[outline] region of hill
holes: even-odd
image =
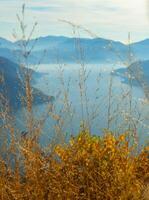
[[[129,74],[133,79],[133,82],[132,80],[133,85],[138,86],[144,84],[148,84],[149,86],[149,60],[145,60],[147,61],[138,61],[133,63],[129,66],[127,67],[129,68],[121,68],[114,71],[114,75],[115,75],[119,76],[123,78],[123,82],[127,83],[127,85],[129,81],[128,78]]]
[[[112,62],[123,61],[127,59],[129,50],[129,46],[120,42],[106,39],[102,38],[73,38],[61,36],[48,36],[44,37],[41,37],[33,39],[29,41],[27,47],[27,51],[33,50],[29,57],[29,64],[37,64],[40,60],[40,63],[44,64],[62,62],[71,63],[75,63],[82,60],[86,63]],[[21,54],[21,50],[20,48],[22,41],[12,42],[0,37],[0,56],[5,57],[15,62],[20,58]],[[149,60],[149,54],[148,56],[149,46],[149,39],[130,44],[131,50],[135,57],[139,60]]]
[[[149,39],[145,39],[145,40],[134,43],[131,45],[131,48],[134,54],[138,59],[143,60],[149,60],[149,53],[148,55],[149,49]]]
[[[14,109],[18,108],[22,106],[22,102],[21,98],[25,96],[26,93],[25,88],[25,80],[24,75],[26,72],[30,74],[33,74],[34,72],[34,78],[35,76],[37,77],[41,75],[37,73],[36,73],[32,70],[24,68],[21,69],[18,65],[5,58],[1,57],[0,58],[0,82],[1,80],[0,89],[0,94],[2,94],[1,99],[1,103],[4,103],[2,96],[6,98],[4,99],[7,99],[12,109]],[[33,103],[34,104],[39,104],[52,101],[55,98],[47,96],[37,89],[33,88],[32,87]]]
[[[16,47],[15,43],[14,43],[10,41],[0,37],[0,48],[3,48],[14,49],[15,45]]]
[[[82,60],[86,63],[94,63],[101,62],[114,61],[115,62],[119,60],[119,55],[123,59],[125,59],[125,57],[127,50],[127,46],[122,43],[115,41],[105,39],[101,38],[96,38],[92,39],[88,38],[72,38],[60,36],[48,36],[46,37],[42,37],[34,39],[29,42],[27,47],[28,51],[32,49],[32,52],[29,58],[29,62],[32,64],[35,64],[39,62],[39,61],[41,57],[41,63],[56,63],[59,61],[70,63],[75,63],[78,61]],[[21,53],[20,48],[19,50],[20,43],[23,41],[16,41],[18,42],[10,43],[10,47],[9,49],[9,45],[4,45],[1,47],[0,45],[0,55],[9,59],[16,62],[16,59],[14,60],[14,54],[20,57]],[[4,51],[5,48],[5,53]]]
[[[42,60],[43,63],[57,63],[57,61],[59,61],[71,63],[75,63],[78,61],[82,60],[86,63],[94,63],[101,62],[114,61],[118,61],[118,59],[119,59],[115,52],[120,52],[121,56],[123,59],[126,52],[126,48],[124,44],[110,40],[108,40],[100,38],[91,39],[87,38],[71,38],[59,36],[60,37],[52,36],[49,36],[45,37],[41,37],[36,39],[36,42],[35,40],[31,40],[29,44],[29,48],[35,44],[35,47],[32,56],[40,58],[42,54],[43,56],[43,51],[46,50],[44,57]]]

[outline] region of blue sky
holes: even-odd
[[[18,25],[16,17],[16,13],[20,13],[22,4],[25,3],[26,5],[26,22],[28,25],[28,30],[31,29],[33,23],[37,20],[38,25],[34,34],[34,37],[50,35],[58,35],[73,36],[73,31],[71,26],[67,24],[62,22],[61,20],[67,20],[77,25],[82,26],[90,30],[94,34],[104,38],[108,38],[125,42],[127,41],[128,32],[132,33],[131,34],[132,41],[136,41],[144,39],[149,37],[149,4],[148,0],[0,0],[0,37],[4,37],[8,39],[13,39],[12,34],[14,28],[18,32]],[[83,37],[89,37],[87,32],[81,30],[80,35]]]

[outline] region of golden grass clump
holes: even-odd
[[[13,169],[9,166],[1,158],[0,163],[0,199],[5,200],[9,199],[22,200],[47,200],[56,200],[61,199],[73,200],[79,199],[83,200],[87,199],[112,200],[147,200],[149,191],[149,151],[148,147],[144,148],[138,153],[136,147],[128,142],[127,134],[123,134],[117,137],[112,135],[112,133],[108,133],[102,137],[92,136],[87,132],[82,132],[76,137],[70,139],[69,143],[62,145],[57,145],[47,153],[44,152],[35,141],[27,139],[20,144],[19,152],[21,156],[21,163],[17,155],[16,157]]]

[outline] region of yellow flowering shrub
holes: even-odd
[[[75,138],[70,140],[70,144],[65,147],[61,146],[57,146],[55,149],[55,153],[59,156],[59,161],[55,165],[55,169],[57,168],[61,176],[61,183],[59,183],[62,187],[63,195],[66,199],[69,196],[70,199],[116,199],[142,199],[142,192],[144,185],[143,179],[147,176],[149,176],[149,160],[147,151],[143,151],[138,155],[134,155],[134,150],[133,146],[129,146],[129,143],[125,134],[121,135],[117,138],[110,134],[106,135],[102,138],[93,137],[88,134],[84,133]]]
[[[88,132],[84,132],[75,137],[70,139],[69,143],[62,145],[56,145],[52,151],[48,154],[43,153],[42,149],[36,144],[33,149],[29,148],[26,151],[24,146],[21,151],[23,159],[24,167],[23,174],[17,165],[19,162],[16,163],[15,170],[11,170],[4,165],[4,161],[0,160],[1,165],[0,172],[1,176],[0,183],[0,199],[5,200],[9,199],[28,200],[45,200],[84,200],[88,199],[111,200],[144,200],[148,198],[149,174],[149,151],[148,146],[139,152],[134,145],[130,145],[126,133],[116,137],[111,133],[106,133],[103,137],[91,136]]]

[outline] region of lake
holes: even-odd
[[[132,87],[132,89],[127,85],[122,82],[122,78],[112,75],[113,70],[124,67],[126,67],[120,64],[88,64],[84,66],[77,64],[54,64],[31,66],[35,71],[42,72],[43,76],[35,80],[34,88],[35,87],[41,90],[46,94],[54,96],[55,99],[53,111],[56,115],[54,117],[48,116],[46,119],[41,140],[41,144],[46,144],[55,133],[55,126],[61,123],[63,132],[69,135],[73,135],[77,133],[80,127],[80,123],[85,119],[93,134],[100,135],[103,131],[103,129],[108,128],[113,131],[120,132],[127,130],[129,125],[138,131],[141,142],[147,141],[149,130],[148,123],[149,105],[144,103],[145,96],[141,88],[137,87]],[[26,128],[24,110],[18,111],[16,115],[17,119],[17,126],[23,130]],[[37,118],[43,119],[44,115],[47,110],[47,105],[40,105],[38,106],[34,106],[34,112]],[[130,91],[131,91],[132,97],[131,99]],[[132,119],[130,125],[130,117]],[[131,100],[133,104],[130,104]]]

